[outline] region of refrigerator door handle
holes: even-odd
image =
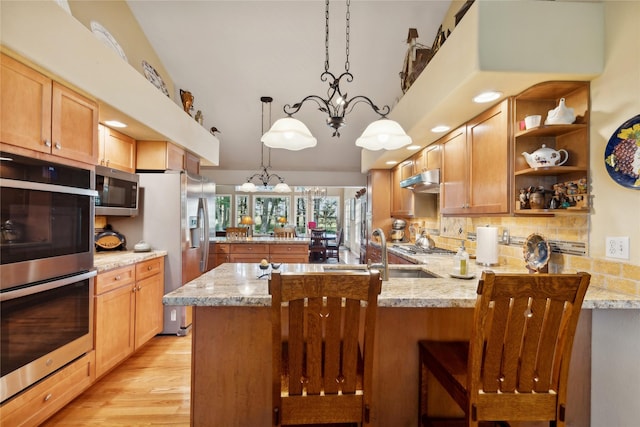
[[[208,212],[207,199],[200,197],[198,204],[198,212],[200,228],[200,243],[199,241],[201,252],[200,267],[200,271],[203,273],[207,271],[207,264],[209,253],[209,222],[208,224],[209,217]]]

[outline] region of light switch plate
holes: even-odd
[[[606,257],[610,258],[625,259],[627,260],[630,259],[629,248],[629,236],[623,237],[606,237]]]

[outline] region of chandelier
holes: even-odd
[[[350,0],[346,0],[346,50],[345,71],[337,77],[329,69],[329,0],[326,0],[325,17],[325,56],[324,71],[320,77],[321,81],[329,83],[326,99],[317,95],[309,95],[293,105],[287,104],[283,108],[288,117],[277,120],[267,133],[263,135],[262,140],[267,147],[294,150],[298,150],[315,146],[318,141],[311,134],[306,125],[292,116],[297,113],[305,102],[313,101],[318,105],[318,109],[328,115],[326,122],[328,126],[332,128],[334,137],[340,137],[340,128],[345,125],[345,115],[351,112],[356,104],[363,103],[369,105],[381,118],[369,124],[361,136],[356,141],[357,146],[375,151],[382,149],[392,150],[400,148],[411,143],[411,139],[398,123],[385,117],[390,113],[390,108],[387,104],[380,109],[368,96],[360,95],[349,98],[347,93],[340,87],[341,82],[351,82],[354,78],[349,69],[350,7]]]
[[[261,141],[261,171],[254,174],[246,180],[248,181],[240,186],[239,191],[248,192],[256,192],[257,188],[256,183],[261,184],[266,189],[271,181],[278,181],[273,190],[279,193],[291,192],[290,187],[285,183],[283,178],[274,173],[269,174],[268,169],[271,169],[270,152],[269,148],[269,161],[268,166],[264,166],[264,145]],[[269,121],[271,121],[271,102],[274,100],[270,97],[263,96],[260,99],[262,103],[262,133],[264,133],[264,116],[265,104],[269,104]]]
[[[308,197],[317,198],[322,198],[326,197],[327,193],[327,189],[326,188],[316,187],[305,187],[303,190],[304,195]]]

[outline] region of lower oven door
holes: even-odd
[[[77,274],[5,290],[0,293],[1,331],[0,339],[1,343],[0,366],[2,376],[0,380],[0,401],[4,401],[89,351],[93,348],[93,304],[95,271],[86,271]]]

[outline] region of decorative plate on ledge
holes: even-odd
[[[171,98],[168,90],[163,80],[154,67],[144,60],[143,59],[142,64],[143,70],[146,77],[151,83],[164,93],[167,97]]]
[[[637,115],[620,126],[612,135],[605,149],[604,158],[607,171],[613,180],[624,187],[640,190],[640,115]]]
[[[114,37],[110,34],[108,30],[99,23],[95,21],[91,21],[91,29],[94,35],[108,47],[115,51],[126,63],[128,60],[124,52],[124,51]]]

